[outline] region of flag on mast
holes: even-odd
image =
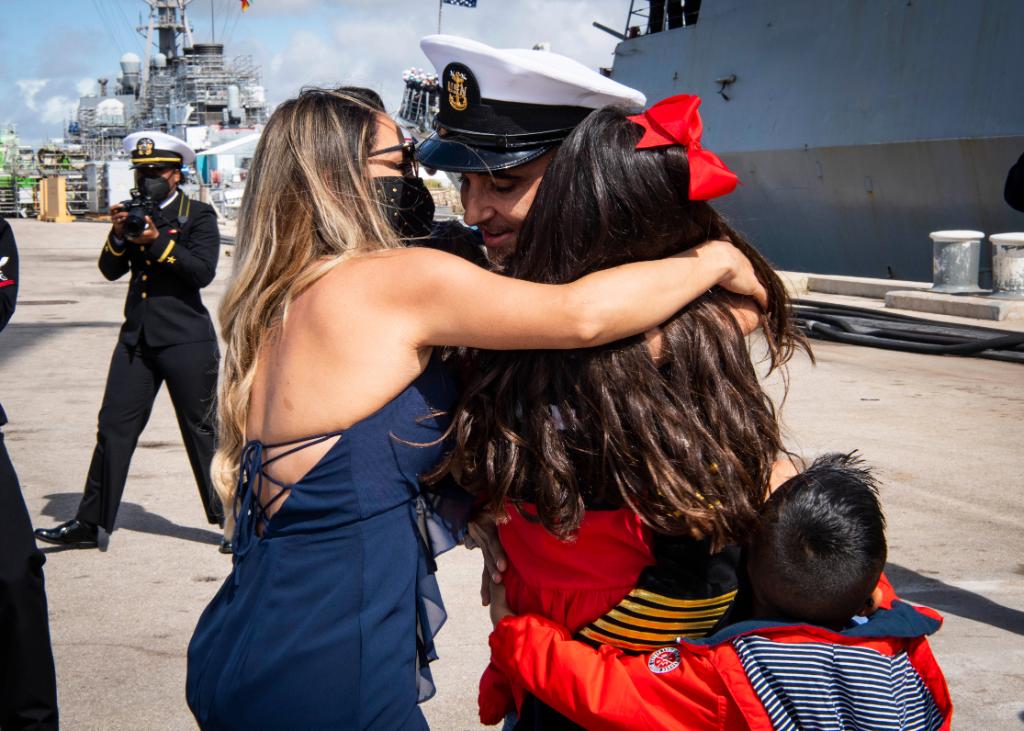
[[[475,8],[478,0],[442,0],[443,3],[448,4],[465,7],[471,8]]]

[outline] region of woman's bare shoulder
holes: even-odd
[[[351,285],[353,280],[361,280],[368,276],[406,276],[410,273],[429,273],[433,268],[457,266],[466,263],[457,256],[430,248],[410,246],[401,248],[379,250],[353,256],[343,261],[333,268],[326,283],[328,287]]]
[[[401,306],[406,299],[414,301],[425,280],[432,280],[445,274],[445,265],[458,258],[442,252],[415,247],[370,252],[348,258],[338,263],[297,297],[291,309],[318,327],[333,330],[352,326],[354,319],[366,320],[385,315],[396,305]]]
[[[425,289],[430,290],[436,289],[438,282],[451,281],[466,273],[466,269],[479,270],[477,266],[449,253],[423,247],[406,247],[398,249],[380,250],[352,257],[338,264],[324,279],[319,295],[331,299],[341,296],[371,296],[377,299],[393,299],[390,295],[398,295],[397,299],[403,299]]]

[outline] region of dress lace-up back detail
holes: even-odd
[[[434,694],[428,663],[435,658],[433,638],[446,617],[432,570],[433,556],[454,543],[421,494],[418,477],[435,466],[446,448],[441,441],[456,397],[454,386],[437,354],[421,375],[395,398],[372,415],[343,430],[278,444],[250,441],[243,450],[236,496],[233,570],[200,619],[188,650],[187,700],[202,729],[415,729],[427,727],[417,703]],[[318,462],[296,481],[289,484],[272,476],[269,466],[287,456],[337,437]],[[275,494],[261,498],[262,488],[273,486]],[[268,450],[285,449],[268,458]]]
[[[236,554],[240,551],[244,554],[248,551],[252,541],[265,533],[271,516],[269,511],[290,493],[292,487],[302,481],[306,476],[294,483],[285,483],[275,478],[266,471],[269,465],[308,448],[321,444],[333,438],[342,436],[345,430],[336,431],[272,444],[264,444],[259,440],[250,440],[243,449],[234,505],[235,530],[233,544]],[[261,501],[264,479],[279,488],[267,502]],[[268,459],[263,458],[267,451],[284,447],[292,447]],[[310,471],[317,469],[315,464]]]

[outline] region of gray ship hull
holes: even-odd
[[[719,154],[739,176],[743,186],[715,204],[780,268],[801,271],[924,280],[931,279],[931,230],[972,228],[991,233],[1024,230],[1024,215],[1004,204],[1003,187],[1008,170],[1024,151],[1024,74],[1020,46],[1024,23],[1024,4],[1015,0],[980,0],[968,3],[943,0],[705,0],[697,25],[626,40],[617,47],[613,78],[645,92],[651,102],[681,92],[701,95],[705,146]],[[717,80],[734,74],[736,78],[721,97]]]

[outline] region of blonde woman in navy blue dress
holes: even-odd
[[[442,345],[498,349],[557,349],[593,346],[646,331],[714,285],[764,298],[748,262],[729,243],[711,242],[670,260],[629,264],[556,287],[510,279],[443,252],[402,246],[399,221],[422,210],[422,187],[395,123],[353,92],[307,90],[274,111],[255,152],[239,223],[234,272],[219,315],[227,344],[220,390],[220,443],[214,477],[236,520],[234,569],[202,616],[188,650],[187,699],[203,729],[399,729],[427,727],[417,703],[433,694],[427,664],[433,653],[432,639],[444,618],[438,587],[429,569],[433,552],[422,526],[423,502],[417,477],[439,461],[456,389],[437,353]]]

